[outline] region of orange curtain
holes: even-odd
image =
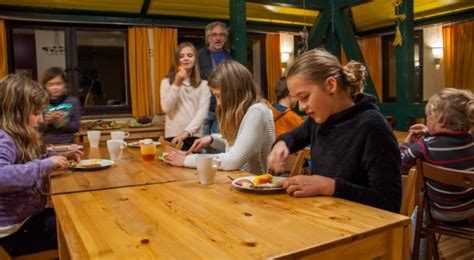
[[[460,89],[467,89],[474,91],[474,65],[474,21],[470,21],[443,26],[442,30],[443,32],[443,56],[445,79],[445,86]]]
[[[151,88],[149,50],[147,27],[130,27],[128,32],[129,48],[129,60],[130,82],[132,113],[133,118],[151,114],[151,96],[150,92]]]
[[[153,35],[154,69],[155,105],[155,112],[158,114],[162,114],[164,113],[161,108],[160,89],[161,81],[168,73],[171,67],[173,62],[174,56],[177,46],[177,29],[167,28],[153,28]]]
[[[6,31],[4,21],[0,19],[0,79],[7,75],[8,73],[7,51]]]
[[[360,42],[361,49],[366,63],[367,69],[371,77],[378,97],[382,101],[382,86],[383,82],[382,73],[382,49],[381,36],[377,37],[374,37],[363,39]]]
[[[383,82],[382,69],[382,52],[381,37],[373,37],[360,40],[359,43],[367,68],[370,74],[378,97],[382,100],[382,87]],[[341,49],[341,64],[343,65],[347,64],[348,60],[342,47]]]
[[[266,66],[267,80],[268,100],[273,103],[276,102],[276,98],[275,87],[276,83],[282,75],[282,69],[280,47],[280,34],[266,34]]]

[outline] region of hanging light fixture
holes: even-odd
[[[54,45],[49,47],[45,46],[41,48],[50,56],[53,56],[64,55],[65,49],[64,47],[59,44],[59,32],[56,30],[55,29],[54,36]]]

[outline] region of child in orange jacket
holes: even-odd
[[[303,122],[303,119],[292,110],[296,105],[297,99],[289,96],[289,93],[285,76],[279,79],[276,85],[276,89],[277,103],[272,104],[272,110],[274,119],[275,127],[275,134],[277,138],[283,134],[292,130],[298,126]]]

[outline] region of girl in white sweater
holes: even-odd
[[[172,67],[166,78],[162,80],[160,89],[162,110],[166,113],[165,138],[175,144],[180,141],[184,141],[183,150],[188,150],[196,139],[202,136],[201,131],[201,127],[206,116],[210,101],[210,92],[206,81],[201,79],[197,52],[192,43],[184,42],[177,47]]]
[[[195,152],[201,150],[209,145],[213,148],[223,152],[215,155],[221,162],[220,169],[230,171],[239,169],[256,174],[262,174],[267,170],[266,161],[275,139],[275,132],[273,118],[269,103],[261,97],[250,72],[238,62],[229,60],[218,66],[208,79],[211,91],[215,95],[217,102],[217,115],[221,134],[214,134],[197,139],[188,152]],[[166,157],[165,162],[175,166],[196,167],[196,155],[185,155],[178,153],[173,153]]]

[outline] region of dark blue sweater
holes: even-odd
[[[311,118],[307,120],[300,126],[279,139],[285,141],[291,152],[295,152],[311,144],[312,174],[334,178],[336,182],[335,192],[334,196],[398,213],[401,205],[400,153],[397,141],[390,127],[374,103],[374,98],[363,93],[356,96],[355,105],[339,113],[332,115],[322,124],[318,124]]]

